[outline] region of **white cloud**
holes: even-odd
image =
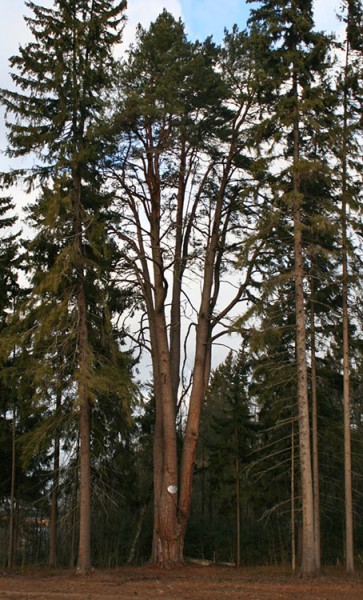
[[[341,4],[341,0],[315,0],[314,5],[314,18],[317,29],[329,33],[338,33],[344,28],[344,24],[339,21],[337,17]]]
[[[128,2],[127,17],[127,23],[124,32],[124,45],[127,46],[134,40],[136,28],[140,22],[143,27],[147,28],[152,21],[154,21],[163,10],[165,8],[177,18],[182,16],[182,11],[181,2],[178,0],[131,0]]]

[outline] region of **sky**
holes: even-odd
[[[202,40],[211,34],[217,43],[222,39],[224,28],[231,29],[234,23],[238,24],[240,28],[244,28],[250,8],[244,0],[129,0],[127,12],[128,21],[124,34],[125,47],[134,39],[136,25],[140,22],[145,27],[158,16],[164,7],[175,16],[182,18],[189,38]],[[17,53],[19,46],[26,44],[29,40],[29,33],[23,16],[29,12],[23,0],[0,0],[0,87],[8,89],[12,85],[9,70],[8,58]],[[336,12],[339,6],[340,0],[315,0],[315,19],[317,28],[328,32],[335,31],[341,27],[336,18]],[[0,170],[8,170],[11,166],[10,160],[3,155],[6,147],[6,138],[3,112],[0,107]],[[49,6],[53,5],[53,0],[33,0],[40,5]]]

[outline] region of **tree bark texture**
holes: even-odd
[[[88,370],[87,345],[87,315],[86,302],[83,288],[81,288],[78,299],[79,319],[79,340],[80,356],[78,396],[79,408],[80,450],[80,525],[77,570],[82,573],[91,571],[91,472],[90,465],[91,461],[90,440],[90,407],[89,403],[87,378]]]
[[[154,364],[157,369],[155,384],[156,430],[157,438],[154,443],[155,505],[155,514],[153,552],[153,560],[159,564],[166,566],[180,562],[179,531],[177,519],[178,477],[176,434],[175,420],[176,416],[176,389],[173,380],[170,355],[170,351],[165,314],[165,304],[166,296],[163,258],[161,250],[160,229],[161,202],[160,193],[160,178],[158,170],[158,164],[149,157],[148,170],[147,174],[152,201],[151,229],[154,289],[153,307],[149,307],[149,319],[152,323],[151,327],[152,343],[154,354]]]
[[[311,302],[311,380],[312,410],[312,441],[313,463],[313,484],[314,506],[314,535],[315,555],[316,569],[319,573],[321,566],[320,524],[320,496],[319,473],[319,455],[318,432],[318,409],[317,386],[316,360],[315,343],[315,316],[314,289],[313,278],[311,284],[311,293],[312,295]]]
[[[314,536],[314,513],[310,437],[307,366],[306,357],[306,314],[304,298],[304,274],[302,232],[302,197],[300,188],[299,161],[299,122],[298,87],[296,75],[294,75],[293,90],[295,101],[294,136],[294,156],[293,161],[294,165],[293,184],[294,188],[293,215],[294,228],[295,292],[296,338],[297,383],[298,411],[300,454],[301,487],[302,495],[302,539],[303,543],[301,572],[302,576],[316,575]]]
[[[81,574],[91,571],[91,459],[90,436],[90,378],[91,372],[88,336],[88,313],[85,289],[85,283],[83,239],[83,211],[81,193],[81,182],[80,167],[78,166],[73,173],[74,223],[75,238],[74,243],[76,277],[77,285],[78,339],[78,395],[80,447],[80,485],[79,489],[80,507],[80,523],[77,569]]]
[[[141,508],[139,517],[135,534],[127,561],[127,564],[133,564],[136,556],[138,544],[140,538],[145,517],[148,506],[148,502],[146,502]]]
[[[54,442],[53,476],[53,483],[51,495],[51,507],[49,527],[49,545],[48,566],[56,566],[57,562],[57,532],[58,510],[58,502],[59,480],[60,475],[59,471],[60,465],[60,442],[59,433],[56,431]],[[56,404],[56,411],[59,412],[61,405],[61,394],[57,389]]]
[[[9,524],[8,558],[7,564],[10,569],[14,567],[15,552],[15,496],[16,472],[16,409],[14,403],[13,408],[12,431],[12,452],[11,475],[10,507]]]
[[[301,486],[302,492],[303,548],[301,571],[302,575],[316,575],[314,537],[314,513],[312,480],[310,438],[307,373],[306,358],[305,313],[303,294],[303,283],[301,253],[301,230],[298,234],[299,224],[298,219],[295,223],[295,255],[296,259],[295,266],[295,292],[296,314],[296,350],[297,368],[299,431],[300,453]],[[295,219],[298,217],[296,212]]]
[[[346,569],[347,573],[354,573],[353,512],[352,487],[351,442],[350,371],[349,330],[348,295],[348,259],[347,236],[347,206],[348,184],[348,161],[347,157],[348,137],[348,78],[349,56],[349,42],[347,37],[346,46],[344,91],[343,106],[343,137],[342,160],[342,213],[341,217],[342,239],[342,299],[343,321],[343,388],[344,410],[344,469],[345,491],[345,547]]]
[[[291,566],[294,574],[296,570],[296,537],[295,514],[295,434],[294,419],[291,426]]]
[[[241,507],[240,494],[241,490],[240,475],[240,464],[239,457],[237,454],[236,458],[235,463],[236,483],[235,481],[236,489],[236,557],[235,564],[238,568],[241,564]],[[237,452],[238,450],[238,441],[237,443]],[[236,436],[237,439],[237,433]]]
[[[51,495],[51,507],[49,527],[49,547],[48,566],[56,566],[57,562],[57,532],[58,510],[58,500],[59,478],[60,455],[59,438],[57,435],[54,442],[53,484]]]

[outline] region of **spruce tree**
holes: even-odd
[[[219,509],[217,516],[221,524],[233,523],[231,530],[235,532],[235,566],[241,566],[241,560],[246,561],[248,557],[240,554],[246,535],[245,524],[248,512],[246,508],[251,492],[245,471],[254,441],[258,438],[255,434],[257,429],[252,417],[248,382],[250,368],[247,357],[243,350],[234,356],[230,352],[223,364],[213,371],[205,402],[205,410],[202,417],[202,450],[199,456],[199,461],[203,461],[202,467],[208,465],[207,473],[210,483],[211,494]],[[216,549],[220,559],[222,549],[227,539],[220,541]]]
[[[19,292],[17,262],[18,246],[17,235],[12,232],[17,218],[8,213],[15,208],[11,198],[5,196],[0,198],[0,279],[1,283],[0,298],[0,405],[1,417],[0,424],[1,446],[2,451],[0,458],[3,472],[2,483],[2,493],[6,494],[9,490],[10,509],[9,524],[8,567],[12,568],[15,554],[14,525],[16,470],[15,441],[16,435],[16,387],[12,385],[13,381],[11,375],[14,360],[13,351],[4,342],[4,331],[11,315],[15,310]],[[12,411],[12,422],[11,431],[8,423],[7,414]]]
[[[15,308],[15,304],[19,289],[18,278],[18,235],[14,231],[14,227],[17,221],[16,217],[8,212],[13,211],[15,207],[11,198],[4,196],[0,198],[0,278],[2,283],[0,293],[0,331],[5,327],[8,315]]]
[[[316,569],[314,534],[314,519],[308,393],[306,318],[304,292],[305,270],[303,244],[304,216],[304,198],[303,181],[314,165],[305,150],[306,129],[304,125],[312,121],[312,117],[324,100],[320,96],[315,81],[326,67],[326,58],[330,39],[314,30],[312,1],[294,0],[290,3],[282,1],[263,0],[251,12],[250,24],[258,33],[267,76],[265,96],[268,108],[272,115],[268,120],[268,129],[274,142],[282,143],[283,157],[290,164],[286,171],[288,183],[286,187],[282,185],[285,206],[292,221],[294,266],[296,333],[297,388],[303,523],[303,553],[301,571],[302,575],[315,575]]]
[[[30,210],[30,216],[39,231],[29,252],[41,254],[43,241],[43,272],[35,266],[34,288],[26,310],[34,310],[34,329],[38,354],[38,378],[50,356],[72,357],[71,380],[77,391],[74,400],[75,410],[79,411],[80,453],[80,528],[78,568],[83,573],[91,569],[91,554],[90,409],[97,385],[107,386],[102,378],[112,362],[115,350],[109,311],[104,303],[104,270],[109,263],[103,215],[110,198],[103,193],[99,164],[106,151],[104,132],[102,128],[105,100],[112,86],[115,63],[113,52],[115,45],[120,42],[126,3],[109,0],[55,0],[53,9],[27,2],[34,16],[25,18],[34,40],[19,49],[19,54],[11,58],[12,77],[18,91],[1,90],[1,100],[11,118],[8,122],[9,155],[15,157],[31,153],[38,161],[28,174],[31,182],[43,182],[37,202]],[[100,339],[111,343],[106,354],[101,355],[105,346],[97,347]],[[90,320],[95,311],[96,315],[96,337]],[[34,272],[34,263],[29,267]]]
[[[345,446],[344,450],[345,478],[345,545],[346,569],[348,573],[354,572],[353,515],[352,482],[351,437],[350,365],[349,316],[349,254],[352,250],[352,246],[349,240],[349,235],[351,228],[349,221],[349,208],[355,212],[359,195],[357,186],[358,180],[357,176],[362,168],[361,162],[356,159],[361,153],[361,144],[359,139],[362,131],[361,109],[362,103],[362,96],[361,89],[363,73],[363,36],[362,32],[363,20],[363,8],[360,0],[346,0],[343,4],[343,18],[346,23],[345,61],[339,83],[343,108],[340,142],[337,148],[341,177],[338,183],[341,193],[341,234],[342,256],[342,299],[343,321],[343,371],[344,393],[344,436]]]

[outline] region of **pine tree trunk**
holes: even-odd
[[[55,438],[55,445],[53,485],[51,496],[51,507],[49,527],[49,547],[48,566],[56,566],[57,560],[57,532],[58,510],[58,498],[59,476],[59,438]]]
[[[175,431],[175,423],[173,428],[163,425],[162,437],[159,424],[158,427],[159,431],[154,440],[154,532],[152,554],[152,562],[163,568],[173,567],[183,563],[183,544],[180,539],[180,531],[177,514],[178,510],[178,481]]]
[[[80,291],[78,300],[79,318],[80,378],[78,391],[78,395],[80,408],[79,418],[80,436],[80,526],[77,571],[85,574],[91,570],[91,474],[90,465],[91,461],[90,442],[90,409],[88,395],[88,387],[86,379],[88,370],[87,347],[87,319],[86,304],[83,287]]]
[[[181,145],[179,171],[178,180],[177,207],[176,213],[174,255],[173,286],[172,299],[170,313],[170,354],[172,385],[173,396],[176,404],[178,396],[180,377],[181,337],[181,295],[183,272],[185,265],[182,260],[183,228],[185,192],[186,158],[186,143],[184,137],[181,138]]]
[[[188,418],[185,429],[184,440],[181,460],[180,475],[179,518],[181,543],[184,543],[185,536],[190,515],[192,496],[192,489],[196,454],[199,435],[199,429],[202,406],[207,389],[211,367],[211,344],[210,325],[208,319],[208,313],[206,307],[202,300],[202,307],[199,316],[199,321],[197,329],[196,352],[194,363],[194,378],[190,397]]]
[[[131,547],[128,559],[127,560],[127,564],[132,564],[135,559],[137,548],[141,534],[143,525],[145,518],[146,513],[148,506],[148,500],[141,508],[139,517],[134,538]]]
[[[303,552],[301,570],[302,575],[310,576],[316,574],[314,539],[314,519],[313,496],[311,461],[309,411],[306,354],[305,311],[303,291],[303,270],[301,225],[299,200],[295,204],[294,214],[295,236],[295,294],[296,316],[296,347],[299,425],[300,459],[302,495],[303,537]]]
[[[175,420],[174,405],[171,388],[166,385],[170,378],[166,376],[167,370],[167,360],[159,370],[160,393],[161,401],[156,401],[156,407],[161,406],[161,425],[157,416],[154,440],[154,534],[152,554],[152,562],[165,567],[180,565],[184,563],[184,543],[191,506],[193,474],[198,438],[201,409],[207,385],[210,369],[210,338],[207,320],[203,317],[200,321],[197,334],[197,355],[195,361],[194,376],[190,399],[188,417],[184,437],[180,473],[180,493],[178,488]],[[159,338],[158,348],[162,349],[166,339]],[[162,355],[159,354],[158,361],[162,366]]]
[[[91,460],[90,435],[90,402],[89,398],[90,390],[90,373],[91,369],[88,343],[88,312],[85,291],[84,253],[83,244],[83,231],[84,227],[81,191],[81,183],[80,166],[73,171],[73,184],[75,243],[77,283],[78,288],[77,297],[78,323],[78,354],[79,358],[78,391],[80,447],[80,522],[77,572],[86,573],[91,570]],[[77,147],[77,141],[74,146]]]
[[[347,573],[354,573],[353,516],[352,485],[351,449],[350,400],[350,368],[349,335],[348,292],[348,259],[347,236],[347,196],[348,188],[347,157],[348,135],[348,82],[349,50],[349,43],[347,38],[346,47],[345,80],[344,85],[343,143],[342,160],[342,298],[343,320],[343,387],[344,409],[344,463],[345,485],[345,543],[346,569]]]
[[[163,437],[162,428],[161,409],[159,405],[160,401],[157,397],[158,393],[154,379],[155,411],[155,421],[153,439],[153,491],[154,495],[153,500],[153,537],[151,557],[151,564],[158,564],[161,556],[161,552],[160,541],[158,532],[159,512],[162,484],[163,458]]]
[[[51,496],[51,509],[49,527],[49,547],[48,566],[56,566],[57,560],[57,532],[58,510],[59,471],[60,465],[60,444],[58,431],[56,433],[54,443],[53,484]],[[58,413],[61,405],[61,394],[57,390],[56,407],[57,414]]]
[[[152,358],[157,369],[154,385],[156,414],[155,423],[153,455],[154,459],[154,529],[151,561],[162,567],[169,567],[183,563],[183,545],[180,545],[180,532],[177,515],[178,509],[178,476],[175,413],[175,402],[173,391],[166,325],[163,310],[155,311],[150,335],[155,335],[154,346],[156,350],[156,356]],[[163,301],[160,286],[156,296],[156,305],[162,306]]]
[[[345,499],[345,531],[346,571],[350,574],[354,572],[354,555],[353,532],[353,512],[352,489],[351,441],[350,408],[350,386],[349,363],[349,341],[348,324],[347,295],[346,273],[347,269],[346,260],[344,260],[343,265],[343,289],[343,360],[344,414],[344,445]]]
[[[72,488],[72,492],[70,514],[70,549],[69,566],[72,570],[74,568],[76,560],[76,529],[77,525],[78,505],[79,507],[78,498],[79,494],[78,490],[79,484],[79,448],[80,444],[78,435],[77,441],[76,454],[76,461],[74,474],[74,478]]]
[[[304,297],[304,276],[302,234],[301,206],[302,200],[300,187],[299,164],[299,123],[298,90],[296,74],[294,76],[294,87],[293,91],[295,100],[294,139],[294,173],[293,177],[294,189],[293,215],[294,227],[295,288],[296,338],[297,383],[298,395],[298,412],[302,501],[302,539],[303,545],[301,571],[301,576],[311,576],[316,574],[314,539],[314,512],[310,441],[310,431],[308,393],[308,385],[306,355],[306,315]]]
[[[295,437],[294,422],[292,419],[291,432],[291,563],[293,574],[296,570],[296,539],[295,516]]]
[[[180,544],[180,530],[178,520],[178,470],[176,432],[176,400],[179,365],[171,365],[171,351],[166,322],[166,312],[165,303],[167,292],[165,285],[164,267],[160,236],[161,203],[159,166],[150,153],[147,164],[146,177],[152,200],[152,208],[150,237],[152,241],[153,275],[154,284],[152,293],[150,287],[145,286],[145,297],[149,319],[152,353],[154,381],[155,406],[156,410],[153,453],[154,461],[154,525],[151,561],[162,567],[170,567],[183,562],[183,548]],[[175,319],[179,320],[173,297]],[[179,361],[178,353],[173,357]],[[153,134],[150,130],[150,141]]]
[[[15,548],[15,494],[16,472],[16,414],[15,403],[13,406],[12,435],[12,456],[11,481],[10,504],[9,529],[8,559],[8,566],[11,570],[14,566]]]
[[[80,521],[79,542],[77,570],[82,573],[88,573],[91,569],[91,513],[90,492],[91,488],[90,477],[90,413],[88,403],[82,398],[82,404],[80,408]]]
[[[319,573],[321,566],[320,530],[320,502],[319,469],[318,427],[317,387],[316,363],[315,346],[315,321],[314,290],[313,281],[311,281],[311,292],[312,296],[311,303],[311,381],[312,403],[312,437],[313,459],[313,480],[314,502],[314,532],[315,554],[316,569]]]
[[[239,567],[241,563],[241,517],[240,494],[241,489],[240,480],[240,470],[239,457],[237,456],[235,461],[236,477],[236,559],[235,563],[236,567]],[[236,436],[237,438],[237,431]]]

